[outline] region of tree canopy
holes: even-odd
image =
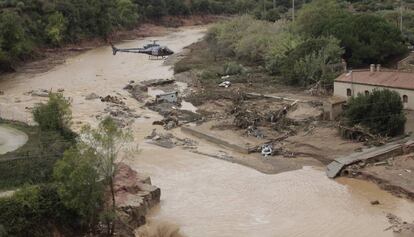
[[[308,4],[305,4],[299,12],[295,27],[299,33],[307,37],[333,36],[340,40],[341,45],[345,50],[344,59],[352,66],[357,67],[374,63],[386,63],[396,57],[402,56],[407,50],[404,39],[399,29],[385,19],[374,14],[365,13],[361,14],[352,13],[341,7],[337,1],[331,0],[315,0]]]

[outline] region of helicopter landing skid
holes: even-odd
[[[148,60],[165,60],[169,57],[167,56],[151,56],[151,54],[148,58],[150,59]]]

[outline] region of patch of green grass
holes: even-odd
[[[63,137],[60,133],[55,131],[43,132],[37,127],[27,125],[22,123],[0,120],[0,124],[5,124],[26,133],[28,135],[28,139],[27,143],[18,149],[0,156],[0,190],[12,189],[20,186],[24,184],[35,184],[47,182],[51,180],[54,163],[63,156],[63,152],[73,144],[74,140]]]

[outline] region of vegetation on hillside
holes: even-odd
[[[352,67],[362,67],[372,63],[386,64],[406,54],[407,50],[404,39],[397,27],[376,14],[361,14],[351,13],[334,0],[315,0],[305,5],[298,12],[298,16],[295,22],[280,20],[274,23],[255,19],[247,14],[213,26],[209,31],[206,39],[212,52],[217,56],[232,57],[246,64],[260,65],[265,67],[271,75],[280,77],[283,82],[293,85],[307,86],[318,83],[329,86],[337,75],[343,71],[344,66],[343,61]]]
[[[374,14],[367,13],[359,14],[349,12],[341,6],[336,1],[328,0],[316,0],[311,3],[306,5],[299,11],[297,21],[295,26],[298,32],[305,37],[333,36],[340,40],[340,44],[345,50],[344,58],[350,66],[356,67],[373,63],[377,63],[384,64],[395,58],[403,55],[408,51],[402,35],[399,29],[381,17]]]

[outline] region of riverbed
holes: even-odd
[[[95,93],[102,96],[115,95],[125,98],[125,104],[140,115],[130,128],[140,149],[124,159],[135,169],[151,176],[153,184],[161,188],[162,192],[161,203],[150,215],[149,219],[166,221],[176,223],[187,237],[195,237],[238,236],[242,237],[269,236],[310,237],[342,237],[395,236],[391,231],[384,231],[389,225],[385,214],[392,213],[408,221],[414,221],[414,203],[393,196],[370,183],[349,179],[330,180],[326,177],[323,167],[306,167],[300,170],[271,175],[267,175],[247,167],[195,154],[179,148],[165,149],[144,142],[144,138],[155,128],[151,123],[161,117],[157,114],[142,108],[142,104],[131,98],[123,88],[130,80],[139,81],[173,77],[173,70],[162,61],[150,60],[145,55],[127,54],[112,55],[111,47],[102,47],[84,53],[69,59],[63,64],[46,73],[36,74],[10,74],[0,80],[0,87],[5,93],[0,99],[0,113],[7,119],[13,119],[28,122],[32,121],[28,108],[46,99],[27,95],[28,91],[39,89],[57,90],[64,89],[64,95],[71,98],[75,130],[86,124],[96,125],[98,121],[96,116],[104,113],[106,105],[99,100],[84,100],[89,93]],[[204,35],[205,27],[187,27],[169,31],[168,35],[156,38],[176,52],[180,52],[184,47],[200,39]],[[135,47],[143,45],[154,38],[148,38],[121,43],[118,47]],[[380,201],[380,205],[373,206],[369,203],[375,200]]]

